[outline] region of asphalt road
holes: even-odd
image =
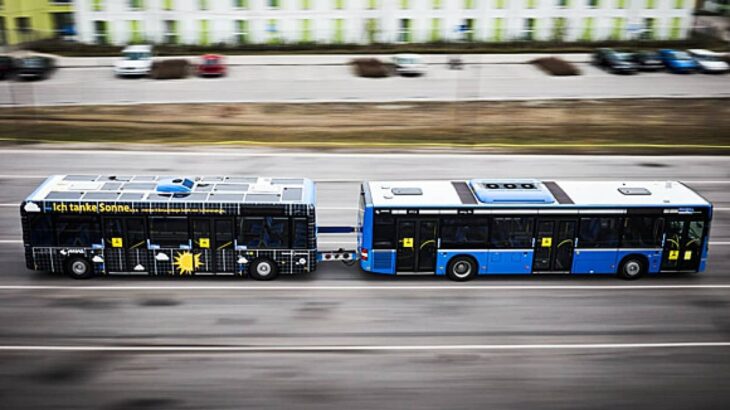
[[[730,162],[727,157],[502,156],[496,155],[315,153],[247,151],[152,152],[0,149],[0,400],[3,408],[186,409],[214,408],[421,409],[647,408],[678,409],[725,408],[730,399],[730,220]],[[80,282],[25,270],[19,242],[18,203],[49,173],[304,175],[317,180],[320,224],[347,224],[353,221],[359,179],[505,177],[605,179],[681,179],[715,203],[709,271],[695,275],[677,275],[626,282],[608,277],[545,276],[512,278],[484,277],[463,285],[432,277],[381,277],[337,264],[324,265],[314,274],[264,283],[226,278],[175,279],[167,278],[112,277]],[[322,238],[321,248],[352,245],[351,237]]]
[[[0,82],[0,106],[17,105],[120,104],[134,103],[219,102],[311,102],[337,101],[344,102],[466,100],[490,100],[627,98],[672,97],[730,97],[730,75],[678,75],[667,73],[643,73],[632,76],[614,75],[585,63],[578,63],[583,75],[576,77],[551,77],[529,64],[488,64],[468,65],[462,71],[453,71],[442,65],[430,66],[427,76],[416,78],[391,77],[384,79],[367,79],[354,77],[347,65],[276,66],[232,66],[228,76],[223,78],[192,78],[176,80],[126,79],[114,78],[111,67],[63,68],[57,71],[50,80],[38,82],[24,82],[6,81]]]

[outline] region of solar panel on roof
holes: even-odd
[[[216,191],[224,191],[243,192],[248,191],[249,185],[250,184],[217,184],[215,188]]]
[[[196,201],[201,202],[205,201],[208,195],[209,194],[203,193],[192,193],[190,194],[177,194],[173,196],[173,200],[178,201]]]
[[[156,184],[152,183],[135,183],[131,182],[133,183],[127,183],[121,188],[124,190],[152,190],[156,188]]]
[[[246,203],[261,202],[271,203],[274,202],[280,202],[279,195],[275,194],[248,194],[245,201]]]
[[[122,176],[110,175],[112,176],[108,176],[101,178],[102,180],[119,181],[125,182],[126,181],[130,181],[132,178],[132,176]]]
[[[225,180],[228,182],[247,183],[253,183],[257,182],[257,178],[255,177],[229,177]]]
[[[302,194],[302,189],[300,188],[290,188],[286,187],[283,189],[282,200],[285,201],[296,201],[301,200]]]
[[[47,200],[79,200],[82,196],[84,192],[64,192],[52,191],[44,198]]]
[[[170,200],[171,195],[167,194],[168,195],[154,193],[150,193],[147,197],[148,202],[149,201],[166,201]]]
[[[224,180],[224,178],[219,176],[217,177],[204,177],[203,176],[202,181],[211,182],[219,182]]]
[[[104,183],[100,190],[107,191],[115,191],[119,190],[123,183],[119,182],[107,182],[108,183]]]
[[[212,190],[214,186],[215,185],[207,184],[200,184],[196,185],[194,191],[199,192],[208,192]]]
[[[118,200],[125,201],[138,201],[143,199],[144,195],[143,193],[122,193],[122,194],[118,199]]]
[[[131,180],[139,182],[150,181],[154,181],[158,178],[155,176],[136,176]]]
[[[209,201],[214,202],[218,201],[219,202],[243,202],[244,194],[210,194]]]
[[[81,175],[66,175],[63,180],[66,181],[95,181],[97,178],[97,176]]]
[[[84,200],[114,200],[120,195],[116,192],[89,192],[84,196]]]

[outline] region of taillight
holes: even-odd
[[[360,252],[360,259],[364,261],[367,261],[368,259],[368,249],[364,248],[362,248]]]

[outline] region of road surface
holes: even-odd
[[[730,399],[730,161],[725,157],[504,156],[499,155],[339,153],[246,151],[154,152],[4,149],[0,149],[0,401],[9,409],[67,408],[72,409],[197,409],[201,408],[422,409],[646,408],[679,409],[724,408]],[[432,277],[382,277],[332,263],[312,274],[265,283],[227,278],[100,278],[83,282],[25,270],[19,239],[18,204],[49,173],[105,173],[127,174],[218,174],[303,175],[317,180],[320,224],[353,223],[359,179],[500,177],[662,179],[681,179],[715,203],[709,271],[695,275],[677,275],[627,282],[609,277],[546,276],[513,278],[485,277],[462,285]],[[352,237],[322,238],[322,247],[352,246]]]
[[[347,65],[263,66],[251,65],[230,67],[228,76],[223,78],[191,78],[175,80],[125,79],[114,78],[111,67],[61,68],[49,80],[37,82],[23,82],[7,81],[0,82],[0,106],[24,105],[31,106],[94,104],[244,102],[374,102],[399,101],[507,100],[560,99],[713,97],[722,98],[730,96],[730,82],[727,75],[678,75],[667,73],[643,73],[631,76],[611,74],[585,63],[577,63],[584,75],[573,77],[551,77],[529,64],[468,64],[464,70],[454,71],[443,65],[430,66],[426,76],[417,78],[392,77],[383,79],[368,79],[355,77]]]

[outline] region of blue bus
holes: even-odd
[[[361,268],[366,271],[391,275],[426,274],[445,275],[455,281],[465,281],[484,274],[607,274],[629,279],[662,272],[699,272],[705,269],[708,252],[708,240],[712,209],[712,204],[682,183],[675,181],[561,181],[473,179],[454,181],[368,181],[361,185],[358,225],[358,249]]]

